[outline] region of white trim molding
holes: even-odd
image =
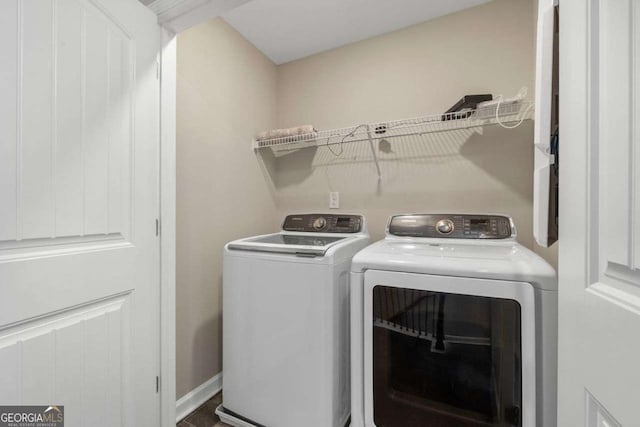
[[[223,373],[220,372],[196,388],[179,399],[176,403],[176,423],[183,419],[196,409],[222,390],[222,381]]]
[[[160,384],[161,406],[161,426],[166,427],[175,426],[176,376],[176,230],[176,84],[176,39],[174,34],[162,27],[161,34],[160,77],[160,218],[161,285],[160,292],[161,314],[160,318],[161,338],[161,377]]]
[[[158,16],[158,23],[176,33],[176,34],[202,22],[216,17],[251,0],[156,0],[147,6]]]

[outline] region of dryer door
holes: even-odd
[[[370,270],[365,273],[364,318],[365,421],[367,426],[387,427],[450,426],[535,426],[535,339],[534,290],[528,283],[389,272]]]

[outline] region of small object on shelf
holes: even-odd
[[[453,120],[468,118],[479,103],[492,100],[493,98],[491,94],[481,94],[479,95],[465,95],[455,104],[442,115],[442,121]]]
[[[260,132],[255,139],[259,141],[262,140],[273,139],[291,137],[306,136],[310,134],[317,133],[316,129],[311,125],[303,125],[301,126],[294,127],[290,128],[278,129]]]
[[[318,133],[316,129],[311,125],[305,125],[296,127],[259,132],[255,140],[259,147],[263,145],[272,147],[275,151],[292,150],[302,148],[309,143],[316,140]]]
[[[478,103],[476,107],[476,111],[475,115],[477,119],[481,119],[494,118],[496,115],[496,110],[498,107],[498,116],[505,116],[519,113],[522,103],[522,99],[516,96],[516,97],[503,100],[499,99]]]

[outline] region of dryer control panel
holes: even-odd
[[[414,214],[410,215],[399,215],[391,217],[388,226],[388,233],[395,236],[441,238],[470,239],[503,239],[515,236],[515,231],[512,226],[511,218],[506,216],[494,215],[452,214]]]
[[[330,233],[357,233],[362,231],[363,221],[360,215],[315,214],[314,214],[304,214],[300,215],[288,215],[285,219],[282,228],[285,231],[307,232]]]

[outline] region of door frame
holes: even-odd
[[[160,341],[161,369],[159,387],[161,403],[161,427],[174,427],[176,422],[176,173],[176,137],[177,33],[182,32],[196,25],[219,16],[224,12],[245,3],[250,0],[171,0],[167,1],[155,0],[148,7],[157,15],[161,28],[160,53],[158,60],[160,87],[160,250]]]
[[[159,221],[160,247],[160,365],[161,371],[159,385],[161,412],[161,426],[166,427],[174,427],[176,422],[176,83],[176,35],[162,25],[159,62],[160,92],[160,215]]]
[[[160,380],[159,384],[162,427],[174,427],[176,422],[176,178],[176,136],[177,34],[208,20],[219,16],[226,11],[242,5],[250,0],[156,0],[148,5],[149,9],[157,15],[161,30],[160,53],[158,60],[158,69],[160,84],[160,214],[160,343]]]

